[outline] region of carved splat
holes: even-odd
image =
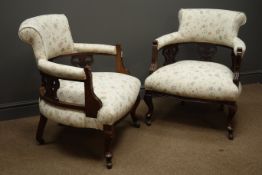
[[[86,65],[91,66],[94,61],[93,56],[93,55],[86,54],[82,54],[80,55],[72,55],[71,60],[71,64],[74,66],[80,67],[84,68]]]
[[[175,62],[175,58],[178,51],[178,46],[176,45],[170,45],[170,46],[163,48],[162,53],[165,59],[164,65],[167,65]]]
[[[208,61],[212,60],[214,56],[217,52],[217,47],[214,45],[203,43],[198,43],[197,46],[197,51],[200,57],[200,59],[202,59],[206,61]]]
[[[58,78],[44,74],[45,73],[41,73],[42,75],[42,88],[39,88],[43,91],[39,93],[43,93],[44,96],[51,98],[55,100],[58,100],[57,95],[57,90],[60,86]]]

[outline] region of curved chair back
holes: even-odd
[[[74,47],[71,33],[68,21],[66,16],[62,14],[52,14],[50,15],[43,15],[31,18],[24,21],[20,26],[19,31],[19,35],[20,39],[29,44],[32,45],[35,55],[38,60],[42,58],[47,59],[72,52]]]

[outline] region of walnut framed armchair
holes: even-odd
[[[145,121],[147,125],[151,125],[152,120],[153,108],[152,98],[159,96],[172,96],[184,102],[186,101],[206,103],[216,103],[228,107],[228,120],[227,124],[228,138],[233,140],[233,118],[237,110],[237,99],[241,92],[241,84],[239,79],[240,67],[246,48],[245,44],[241,39],[237,37],[238,31],[241,25],[245,25],[246,17],[244,13],[240,12],[218,9],[181,9],[179,12],[179,28],[177,32],[164,35],[158,38],[153,42],[152,51],[152,59],[149,71],[149,75],[145,81],[145,91],[144,100],[148,107],[148,111],[145,117]],[[176,61],[180,45],[192,44],[193,43],[197,44],[200,56],[200,60],[190,60],[186,59],[181,61]],[[232,65],[230,69],[223,64],[212,62],[211,59],[216,53],[218,47],[223,47],[231,50]],[[165,60],[163,67],[159,67],[158,54],[161,50]]]
[[[114,126],[122,119],[130,113],[135,127],[140,127],[139,123],[135,115],[135,112],[140,100],[139,96],[140,86],[140,81],[136,78],[128,75],[128,71],[123,64],[122,51],[120,45],[74,43],[71,34],[68,21],[66,15],[54,14],[34,17],[26,20],[20,25],[19,32],[20,39],[32,46],[34,51],[38,68],[42,77],[40,89],[39,107],[40,113],[40,119],[36,135],[36,139],[40,144],[44,144],[43,133],[48,118],[62,124],[82,128],[91,128],[103,131],[105,138],[105,158],[107,168],[112,168],[112,150],[111,146],[114,135]],[[91,63],[94,55],[106,55],[115,57],[116,72],[91,72]],[[55,63],[55,59],[66,56],[70,56],[72,65],[66,65]]]

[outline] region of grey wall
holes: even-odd
[[[18,39],[17,32],[20,24],[24,19],[42,14],[59,13],[64,13],[68,17],[72,32],[75,42],[102,43],[106,43],[110,44],[121,43],[123,46],[126,65],[134,76],[138,77],[143,81],[147,75],[151,54],[151,42],[157,37],[170,32],[177,30],[178,24],[177,13],[180,8],[218,8],[242,11],[246,13],[248,21],[246,25],[240,29],[240,37],[246,42],[247,50],[242,68],[243,75],[247,82],[256,82],[261,74],[262,66],[262,56],[259,45],[261,39],[262,23],[260,18],[262,14],[259,0],[254,1],[242,0],[185,0],[134,0],[130,1],[116,0],[107,1],[97,0],[84,0],[72,1],[56,0],[58,1],[48,0],[43,1],[35,0],[19,1],[15,0],[1,1],[0,12],[1,28],[0,37],[1,41],[0,88],[0,109],[12,109],[12,107],[36,104],[38,95],[39,75],[37,71],[31,47],[23,43]],[[103,63],[102,66],[96,66],[99,70],[107,69],[107,64]]]

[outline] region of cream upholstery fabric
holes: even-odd
[[[111,45],[99,44],[92,44],[78,43],[74,43],[74,52],[78,52],[76,53],[83,52],[100,53],[107,54],[116,55],[116,46]]]
[[[68,21],[65,15],[56,14],[52,15],[44,15],[31,18],[24,21],[20,26],[19,31],[19,35],[22,40],[32,45],[35,52],[39,49],[45,51],[45,58],[51,58],[68,53],[72,53],[73,49],[73,41],[70,30],[69,26]],[[39,43],[41,43],[41,48],[35,46],[36,43],[39,47]],[[39,60],[38,54],[35,54]],[[35,37],[37,32],[38,36],[39,37]]]
[[[53,106],[49,104],[42,100],[40,102],[40,112],[48,118],[50,118],[60,123],[77,127],[91,128],[102,129],[103,124],[107,124],[111,125],[122,117],[129,112],[134,104],[139,93],[140,87],[140,82],[137,78],[127,75],[118,73],[108,72],[94,72],[93,75],[93,81],[94,91],[103,104],[102,108],[98,111],[98,115],[96,119],[87,117],[84,112]],[[64,80],[60,80],[60,87],[57,92],[57,95],[60,101],[78,104],[84,106],[85,102],[84,101],[85,96],[84,93],[84,84],[81,82],[76,82]]]
[[[145,80],[145,89],[186,97],[194,98],[215,100],[230,101],[235,101],[241,92],[241,88],[238,88],[233,82],[233,74],[231,70],[225,66],[217,63],[202,61],[184,60],[186,61],[181,61],[162,67],[157,70],[152,74]]]
[[[214,9],[181,9],[179,12],[179,28],[178,32],[171,33],[163,36],[156,39],[158,42],[158,50],[166,45],[184,42],[205,42],[223,45],[231,47],[236,51],[236,47],[241,47],[245,52],[245,46],[243,42],[237,38],[238,31],[241,25],[245,24],[246,20],[245,13],[226,10]]]
[[[65,65],[59,64],[52,62],[49,61],[44,59],[40,59],[38,62],[38,66],[39,70],[49,75],[55,76],[55,77],[72,79],[77,80],[84,80],[86,77],[85,73],[83,68],[81,68]]]
[[[31,18],[24,21],[20,26],[19,31],[19,35],[20,39],[29,44],[32,45],[35,54],[36,60],[43,59],[47,59],[66,54],[75,53],[87,52],[107,54],[116,55],[116,46],[111,45],[99,44],[94,44],[74,43],[72,38],[70,29],[68,21],[65,15],[59,14],[53,14],[51,15],[43,15]]]

